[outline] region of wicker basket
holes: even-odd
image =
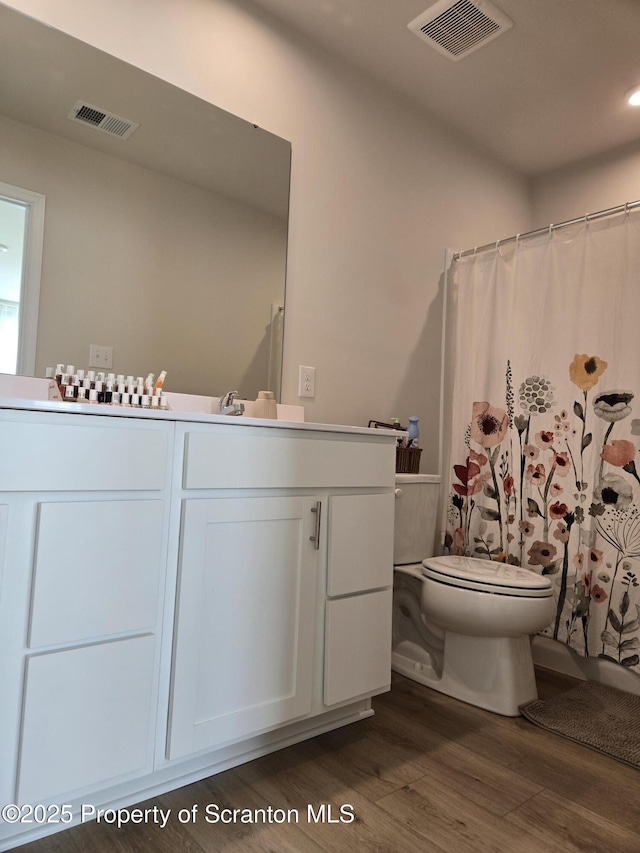
[[[422,448],[408,447],[397,447],[396,454],[396,473],[402,473],[415,474],[419,473],[420,459]]]

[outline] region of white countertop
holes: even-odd
[[[227,416],[194,412],[175,411],[171,410],[165,411],[100,404],[87,404],[69,403],[51,400],[36,400],[0,397],[0,409],[5,409],[95,416],[144,419],[230,425],[241,427],[263,427],[348,434],[385,436],[397,438],[397,432],[393,430],[377,429],[355,426],[255,418],[243,416]]]

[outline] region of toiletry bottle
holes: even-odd
[[[66,399],[66,390],[69,383],[69,376],[67,373],[63,372],[60,377],[60,380],[58,384],[59,390],[61,395],[63,399]]]
[[[419,429],[418,425],[419,417],[409,417],[408,436],[407,435],[408,441],[407,446],[412,447],[419,447]]]
[[[253,407],[253,417],[271,419],[277,419],[277,406],[274,394],[272,391],[260,391]]]
[[[163,385],[168,371],[162,370],[157,379],[155,383],[153,391],[157,395],[159,391],[163,390]]]
[[[398,437],[396,441],[398,447],[402,447],[406,445],[407,438],[405,428],[401,424],[399,418],[392,418],[391,422],[394,429],[402,432],[402,436]]]

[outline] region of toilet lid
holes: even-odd
[[[552,594],[551,582],[548,577],[538,575],[532,570],[511,565],[477,558],[457,556],[445,556],[426,559],[423,563],[423,575],[427,578],[458,587],[500,594],[534,597],[546,597]]]

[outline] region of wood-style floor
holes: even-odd
[[[521,718],[500,717],[449,698],[397,676],[391,692],[374,699],[375,717],[318,737],[170,793],[142,805],[173,810],[166,827],[138,825],[120,829],[88,823],[19,848],[24,853],[202,853],[246,851],[284,853],[376,851],[442,853],[562,853],[573,850],[594,853],[640,853],[640,771],[540,729]],[[240,809],[298,809],[298,823],[210,825],[203,818],[207,804]],[[334,820],[342,805],[352,805],[356,817],[352,823],[315,823],[307,820],[307,807],[330,803]],[[537,671],[541,699],[571,687],[574,681],[544,670]],[[200,808],[197,822],[181,825],[176,818],[178,810],[196,805]]]

